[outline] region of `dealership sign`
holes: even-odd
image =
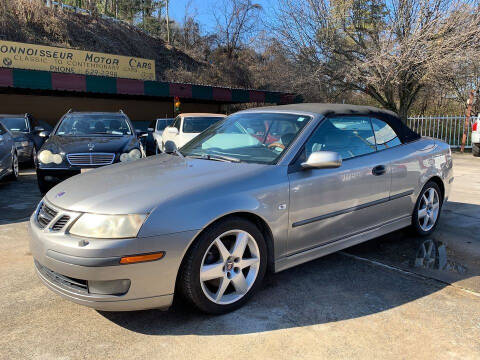
[[[155,61],[139,58],[63,48],[4,41],[0,40],[0,67],[38,70],[54,72],[90,75],[145,80],[155,80]]]

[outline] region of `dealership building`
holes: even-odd
[[[292,94],[272,91],[240,89],[214,86],[114,77],[110,77],[56,72],[8,67],[0,67],[0,113],[13,114],[29,113],[38,119],[54,125],[64,113],[71,109],[78,111],[117,111],[122,110],[135,122],[147,123],[156,118],[174,117],[173,98],[178,97],[181,103],[180,112],[202,112],[229,113],[233,104],[247,103],[268,104],[284,104],[302,101],[299,97]]]

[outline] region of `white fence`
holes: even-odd
[[[407,125],[422,136],[427,136],[440,139],[448,143],[453,148],[460,147],[461,145],[465,120],[465,115],[460,115],[458,116],[419,116],[409,117],[407,121]],[[471,123],[470,123],[467,130],[466,148],[471,148]],[[471,120],[476,119],[472,117]]]

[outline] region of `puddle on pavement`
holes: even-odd
[[[467,271],[467,267],[448,258],[446,245],[442,242],[431,239],[421,241],[417,249],[415,259],[411,262],[410,266],[418,268],[423,268],[433,270],[438,270],[456,272],[460,274],[465,274]]]
[[[474,254],[470,254],[465,247],[472,243],[463,237],[441,234],[435,236],[435,232],[430,238],[420,238],[412,236],[407,230],[401,230],[347,249],[345,252],[392,266],[449,283],[460,283],[460,286],[480,293],[480,259]],[[439,240],[449,239],[449,242]]]

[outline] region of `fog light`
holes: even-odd
[[[89,293],[93,294],[110,295],[122,295],[128,292],[131,282],[129,279],[118,279],[120,280],[100,281],[88,281],[88,287]]]

